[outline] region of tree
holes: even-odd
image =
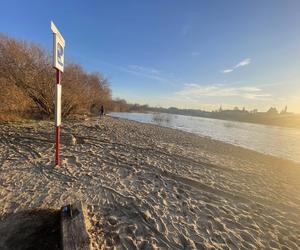
[[[98,113],[101,105],[108,107],[111,99],[111,92],[108,81],[99,73],[93,73],[89,74],[84,71],[80,65],[76,64],[70,64],[66,66],[64,75],[62,80],[62,84],[64,88],[63,95],[63,105],[62,113],[66,116],[72,113],[80,113],[87,112]]]
[[[267,112],[267,114],[272,115],[277,115],[278,113],[277,109],[275,107],[271,107]]]
[[[9,83],[14,85],[19,89],[27,96],[28,96],[42,114],[49,116],[53,114],[54,108],[54,79],[50,56],[40,47],[33,44],[29,44],[9,38],[1,34],[0,39],[0,67],[1,77],[6,79]]]
[[[18,101],[14,100],[15,106],[28,105],[34,106],[35,108],[42,117],[51,117],[54,113],[55,81],[55,72],[52,66],[50,53],[37,45],[16,40],[0,34],[0,84],[5,90],[1,92],[0,98],[1,104],[5,103],[8,95],[21,97],[23,101]],[[108,80],[99,73],[87,73],[79,64],[67,63],[62,78],[63,91],[62,92],[62,115],[65,117],[71,114],[78,113],[88,113],[90,112],[97,113],[101,105],[109,107],[113,104],[111,101],[111,92]],[[118,105],[122,104],[122,110],[128,104],[121,101]]]
[[[279,113],[281,114],[287,114],[287,104],[284,109]]]

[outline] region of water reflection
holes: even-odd
[[[130,113],[112,113],[112,116],[133,120],[146,123],[150,123],[172,128],[174,128],[204,136],[208,136],[214,139],[240,146],[260,152],[292,160],[300,163],[300,129],[287,128],[272,126],[239,122],[221,120],[198,117],[185,116],[181,115],[164,114],[154,113],[156,114]]]
[[[172,126],[172,119],[173,119],[172,115],[163,113],[154,113],[153,112],[152,117],[153,122],[159,125],[168,127]]]

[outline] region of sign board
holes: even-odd
[[[56,126],[60,126],[61,124],[61,99],[62,89],[62,85],[60,84],[56,84],[56,98],[55,102],[56,100],[55,107],[56,105],[55,116],[55,124]]]
[[[51,29],[53,33],[53,67],[63,72],[64,68],[64,55],[65,41],[64,39],[55,25],[51,20]]]

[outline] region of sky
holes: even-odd
[[[79,63],[89,72],[99,71],[109,80],[114,98],[122,98],[131,103],[148,104],[152,106],[187,108],[210,110],[221,108],[244,107],[249,110],[256,109],[263,111],[275,106],[279,111],[287,105],[289,111],[300,113],[300,0],[253,0],[249,1],[231,0],[224,1],[212,0],[179,1],[181,0],[118,1],[114,0],[108,1],[57,1],[55,5],[53,1],[1,1],[0,31],[12,37],[40,44],[48,50],[52,50],[52,36],[49,22],[53,20],[66,41],[65,60]]]

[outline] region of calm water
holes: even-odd
[[[174,128],[193,133],[203,136],[207,136],[217,140],[240,146],[266,154],[272,155],[300,162],[300,129],[286,128],[256,124],[238,122],[196,117],[167,114],[155,114],[133,113],[121,113],[113,112],[110,116],[121,118],[147,123],[155,124],[166,127]]]

